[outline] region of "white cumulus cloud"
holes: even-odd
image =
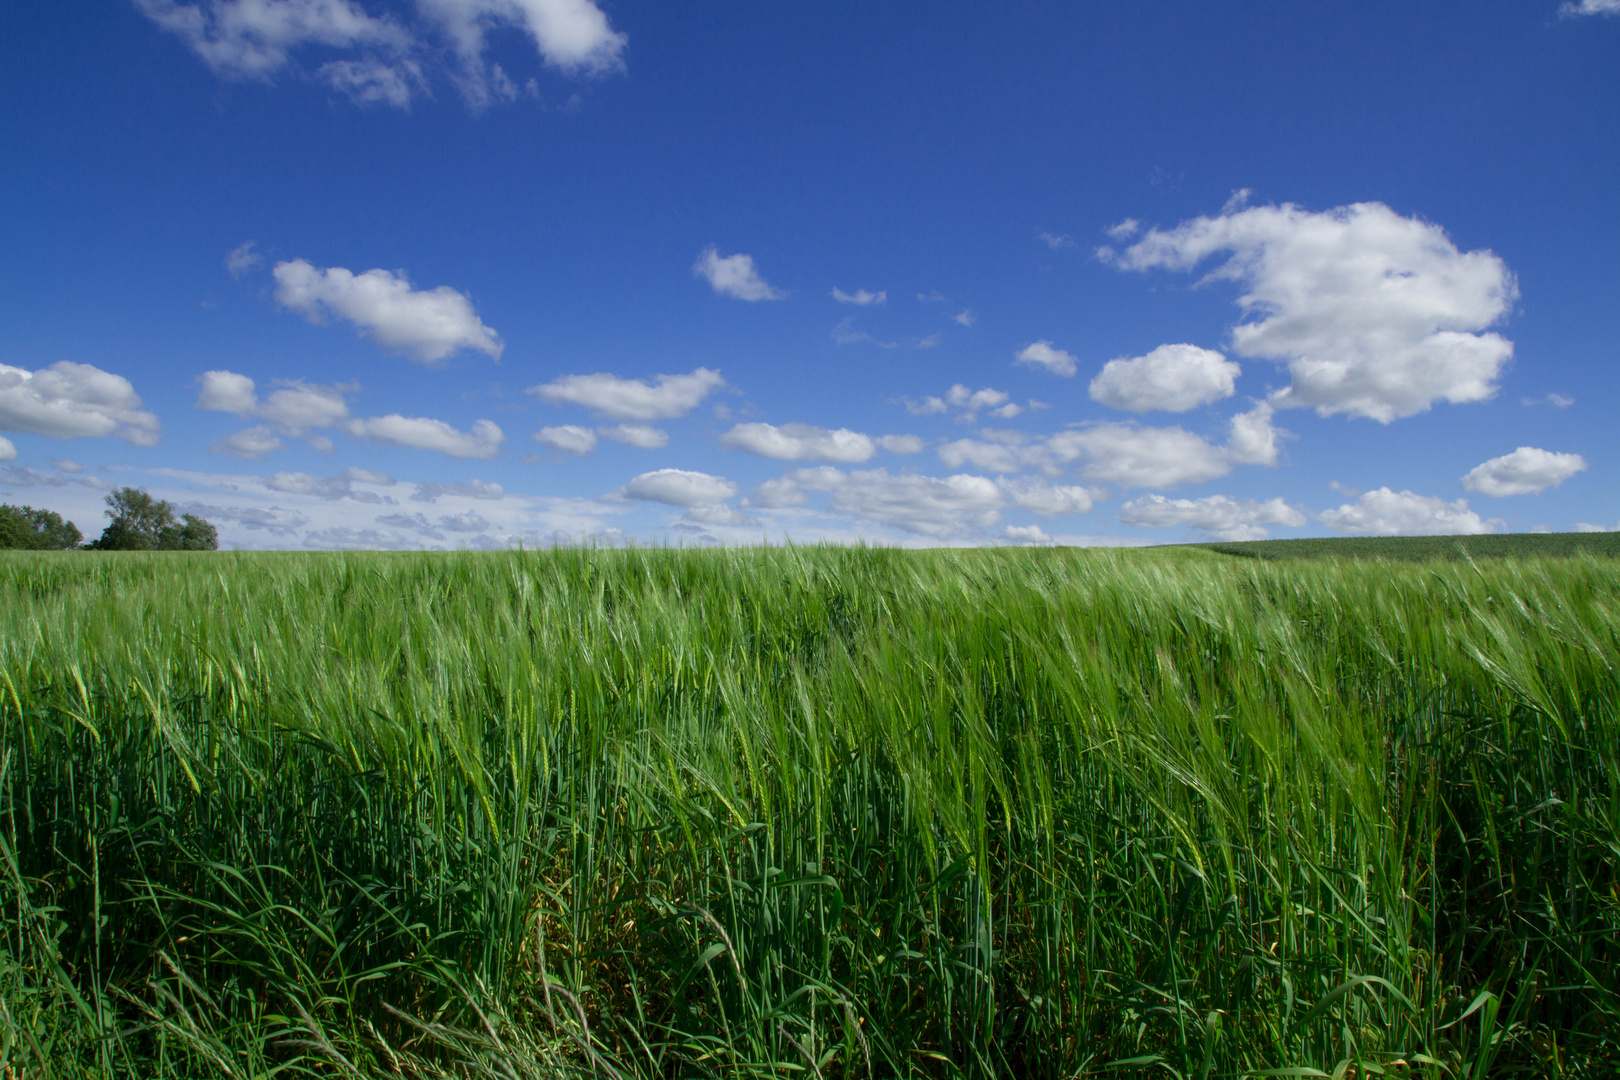
[[[994,480],[962,473],[941,479],[917,475],[892,475],[882,469],[850,472],[833,490],[828,502],[829,509],[851,514],[916,534],[944,539],[988,528],[998,522],[1006,499]]]
[[[987,387],[975,391],[962,384],[954,384],[943,396],[929,396],[920,400],[902,399],[907,411],[913,415],[937,415],[954,409],[959,410],[958,423],[976,423],[980,411],[987,411],[996,418],[1009,419],[1024,411],[1025,407],[1012,402],[1006,392]],[[1043,407],[1032,401],[1029,408]]]
[[[1128,525],[1158,528],[1185,525],[1218,540],[1260,540],[1269,535],[1267,526],[1302,527],[1308,522],[1305,514],[1279,497],[1263,502],[1250,499],[1238,500],[1225,495],[1216,495],[1198,499],[1171,499],[1155,493],[1129,501],[1120,508],[1120,521]]]
[[[1088,512],[1093,507],[1093,494],[1085,487],[1070,485],[1051,485],[1040,479],[1031,477],[1015,477],[998,481],[998,485],[1015,505],[1043,517],[1063,516]]]
[[[563,452],[582,455],[591,452],[597,446],[597,436],[592,430],[578,425],[561,425],[543,427],[533,435],[536,440]]]
[[[621,69],[626,38],[592,0],[417,0],[413,20],[371,15],[356,0],[136,0],[136,8],[159,26],[181,38],[216,74],[226,79],[267,81],[286,68],[322,80],[360,104],[383,102],[405,109],[416,95],[429,91],[426,64],[441,56],[455,58],[448,74],[473,109],[518,96],[516,84],[500,65],[486,62],[486,33],[510,28],[528,33],[544,63],[567,74],[588,75]],[[311,70],[299,65],[294,54],[320,48],[340,55]]]
[[[943,444],[937,451],[942,462],[953,469],[968,463],[985,470],[1006,473],[1035,469],[1054,476],[1074,464],[1087,479],[1127,487],[1173,488],[1224,477],[1237,465],[1275,465],[1281,433],[1272,424],[1273,408],[1264,402],[1231,419],[1226,444],[1217,444],[1179,427],[1147,427],[1129,423],[1102,423],[1083,426],[1038,439],[1021,438],[1009,433],[993,433],[995,438],[965,439]]]
[[[211,445],[211,451],[253,460],[284,448],[281,437],[302,437],[308,429],[333,427],[349,417],[345,395],[356,390],[355,386],[310,384],[300,380],[278,380],[279,387],[262,400],[258,396],[255,383],[250,377],[225,370],[214,370],[202,374],[196,409],[221,412],[270,422],[245,429]],[[310,441],[318,449],[331,450],[331,441],[318,435]]]
[[[1580,454],[1558,453],[1530,447],[1519,447],[1514,452],[1489,460],[1470,471],[1461,480],[1463,489],[1494,497],[1536,494],[1560,484],[1566,479],[1587,468],[1587,462]]]
[[[719,371],[700,367],[686,375],[658,375],[651,384],[643,380],[622,378],[606,373],[561,376],[551,382],[530,387],[526,392],[554,405],[578,405],[611,419],[648,421],[680,417],[691,411],[709,395],[726,384]]]
[[[721,446],[784,461],[821,461],[845,464],[864,463],[881,448],[896,453],[917,453],[922,449],[922,441],[914,436],[888,436],[874,437],[843,428],[831,430],[803,423],[789,423],[780,426],[757,422],[735,425],[721,440]]]
[[[683,516],[684,521],[700,523],[706,525],[756,526],[760,523],[740,508],[721,503],[715,503],[691,507]]]
[[[36,434],[62,439],[87,436],[120,438],[134,445],[148,446],[157,444],[161,425],[155,415],[141,409],[142,402],[127,379],[87,364],[61,361],[36,371],[0,364],[0,431]]]
[[[721,257],[716,247],[711,245],[702,252],[693,268],[694,275],[708,281],[716,293],[751,302],[785,298],[785,293],[770,286],[757,271],[750,255],[740,253]]]
[[[1063,377],[1072,377],[1076,372],[1077,360],[1073,355],[1063,350],[1055,348],[1050,340],[1042,340],[1030,344],[1016,354],[1016,362],[1032,367],[1043,368],[1053,374]]]
[[[165,0],[135,0],[137,9],[166,30],[179,36],[216,74],[233,79],[265,79],[289,64],[291,50],[311,44],[339,49],[368,47],[394,54],[404,54],[414,46],[413,35],[392,19],[372,17],[354,0],[202,0],[194,4]]]
[[[767,508],[776,508],[800,506],[810,503],[810,492],[829,492],[844,481],[845,473],[829,465],[795,470],[781,477],[763,483],[752,492],[751,502],[755,505]]]
[[[1560,13],[1567,17],[1589,15],[1620,15],[1620,0],[1580,0],[1580,3],[1566,2],[1560,8]]]
[[[1083,487],[1051,485],[1033,477],[998,480],[964,473],[941,478],[914,475],[894,475],[883,469],[844,472],[831,466],[798,469],[756,487],[750,502],[766,509],[805,506],[814,494],[828,494],[827,510],[848,514],[917,535],[943,540],[978,535],[997,524],[1008,507],[1017,507],[1048,518],[1086,512],[1092,507],[1092,494]]]
[[[250,377],[225,370],[204,372],[200,379],[200,389],[195,407],[201,410],[222,411],[248,418],[264,420],[276,425],[288,434],[297,435],[305,429],[331,427],[348,418],[349,411],[345,395],[354,391],[353,386],[309,384],[301,380],[284,380],[262,401],[258,398],[255,382]]]
[[[469,432],[461,432],[445,422],[435,419],[390,414],[380,417],[350,420],[344,427],[351,436],[403,447],[441,452],[452,458],[464,459],[468,458],[487,459],[496,456],[505,438],[503,432],[495,423],[486,419],[476,420]]]
[[[429,290],[414,289],[404,274],[374,268],[357,275],[342,267],[320,269],[302,259],[279,263],[273,269],[277,302],[319,324],[334,316],[349,320],[384,348],[403,352],[422,363],[437,363],[463,348],[481,351],[498,360],[504,347],[498,334],[482,322],[467,296],[445,285]]]
[[[641,501],[651,501],[688,508],[707,506],[721,503],[738,493],[737,485],[726,478],[700,472],[669,468],[665,468],[641,474],[629,481],[615,495],[622,498]]]
[[[266,425],[257,425],[236,432],[210,445],[210,451],[246,459],[257,460],[268,454],[285,448],[275,429]]]
[[[451,44],[461,67],[455,79],[468,103],[477,109],[493,100],[515,98],[517,90],[499,64],[485,64],[485,29],[516,28],[528,32],[545,63],[566,73],[596,74],[620,69],[627,36],[614,30],[604,12],[591,0],[417,0],[423,16],[437,24]]]
[[[1337,509],[1322,512],[1318,517],[1327,526],[1341,532],[1362,535],[1434,535],[1481,534],[1496,531],[1495,523],[1486,521],[1469,509],[1465,499],[1447,503],[1439,497],[1422,496],[1406,490],[1396,493],[1386,486],[1365,493],[1354,503],[1343,504]]]
[[[1183,412],[1232,396],[1241,368],[1218,352],[1187,344],[1166,344],[1158,347],[1143,356],[1110,360],[1091,383],[1088,391],[1092,399],[1113,408],[1140,413],[1156,410]]]
[[[1213,445],[1200,436],[1180,428],[1159,428],[1107,423],[1058,434],[1048,441],[1048,450],[1060,460],[1080,460],[1082,473],[1089,479],[1113,483],[1123,487],[1149,487],[1172,488],[1213,480],[1229,473],[1234,464],[1224,447]]]
[[[1511,358],[1514,345],[1498,333],[1482,333],[1507,315],[1519,292],[1506,263],[1490,251],[1461,252],[1438,225],[1400,215],[1381,203],[1361,203],[1316,213],[1291,204],[1243,209],[1233,204],[1219,216],[1191,219],[1170,230],[1151,230],[1122,252],[1100,248],[1099,257],[1127,270],[1191,270],[1209,258],[1222,259],[1204,280],[1232,280],[1245,288],[1237,303],[1249,318],[1232,329],[1233,352],[1287,364],[1292,383],[1273,397],[1280,407],[1314,407],[1320,415],[1345,414],[1387,422],[1428,410],[1436,401],[1475,402],[1494,396],[1498,376]]]
[[[667,446],[669,442],[668,432],[646,424],[622,423],[617,425],[597,428],[597,434],[611,441],[644,449],[657,449]]]
[[[887,297],[886,291],[873,292],[863,289],[858,289],[852,293],[847,293],[835,286],[831,292],[831,296],[839,302],[861,306],[881,305],[886,303]]]
[[[1031,546],[1044,546],[1053,544],[1054,540],[1039,525],[1019,526],[1008,525],[1002,530],[1001,536],[1008,544]]]

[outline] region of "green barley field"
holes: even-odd
[[[1207,549],[899,551],[821,548],[431,554],[9,554],[0,560],[0,1066],[2,1077],[594,1077],[1615,1077],[1620,1057],[1620,560],[1593,555],[1416,561],[1238,558]]]

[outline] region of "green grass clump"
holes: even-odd
[[[1590,557],[1421,564],[1236,560],[1208,552],[790,549],[462,554],[12,555],[0,562],[0,1070],[27,1077],[407,1076],[428,1077],[1284,1076],[1611,1077],[1620,1069],[1620,694],[1620,564]]]
[[[1591,556],[1620,556],[1620,532],[1598,533],[1518,533],[1434,536],[1300,538],[1217,543],[1206,546],[1219,553],[1270,560],[1340,558],[1422,561],[1441,559],[1462,560],[1486,558],[1531,558]]]

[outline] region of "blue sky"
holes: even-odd
[[[217,523],[224,547],[417,547],[604,542],[1135,543],[1249,537],[1617,527],[1616,341],[1620,339],[1620,0],[1321,4],[1256,3],[678,5],[599,0],[23,0],[0,12],[0,501],[55,508],[95,536],[108,487],[137,484]]]

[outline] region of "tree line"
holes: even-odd
[[[177,518],[173,505],[138,488],[124,487],[106,496],[107,515],[111,520],[98,539],[86,543],[78,527],[51,510],[5,504],[0,505],[0,549],[31,550],[171,551],[176,550],[206,551],[218,549],[217,529],[207,520],[188,513]]]

